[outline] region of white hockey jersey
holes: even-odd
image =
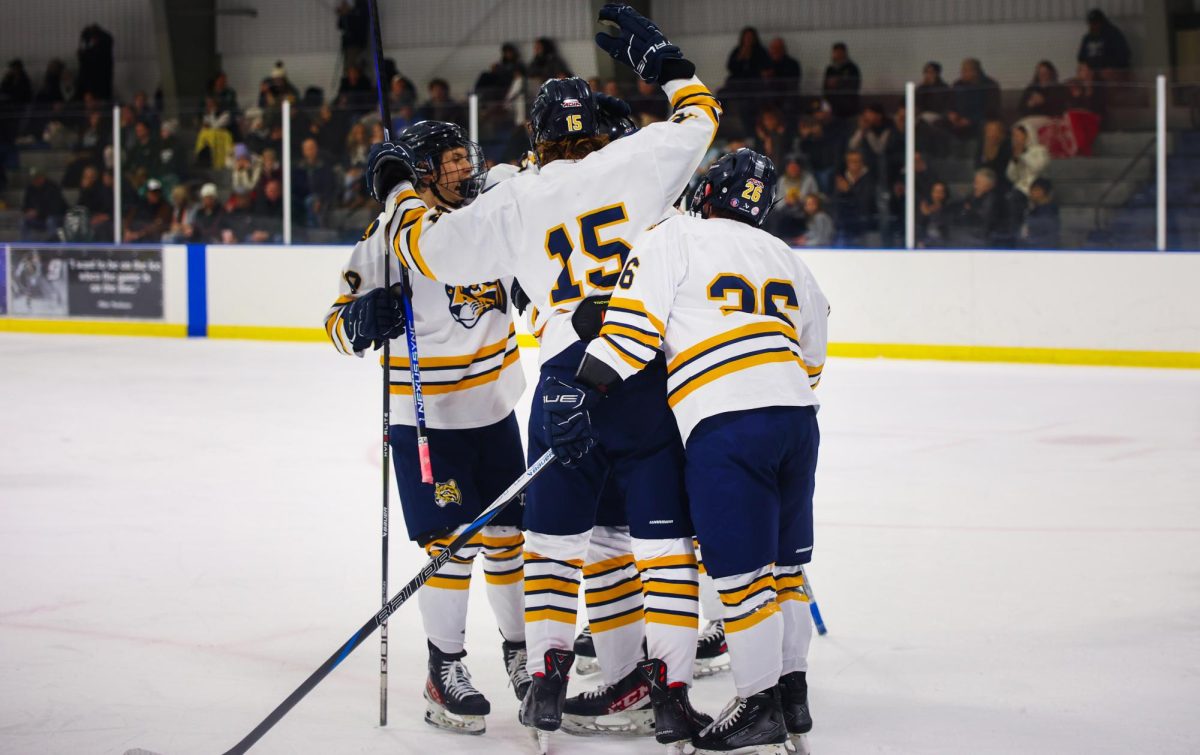
[[[523,173],[486,192],[467,207],[435,218],[393,226],[394,247],[404,264],[438,280],[453,284],[514,274],[533,303],[534,334],[541,342],[541,361],[551,358],[578,340],[570,316],[583,298],[612,292],[632,246],[680,196],[716,133],[721,110],[718,102],[697,78],[663,85],[675,111],[667,122],[652,124],[577,161],[557,160],[542,167],[539,173]],[[413,197],[400,206],[405,213],[424,206]]]
[[[428,428],[455,429],[482,427],[499,422],[512,411],[525,388],[510,301],[511,277],[458,286],[445,285],[412,271],[412,302]],[[352,352],[340,310],[357,295],[382,286],[384,259],[391,265],[391,283],[402,280],[397,253],[386,252],[389,237],[407,254],[407,234],[393,232],[400,227],[434,223],[442,211],[408,203],[418,195],[410,189],[394,191],[387,205],[393,212],[385,212],[367,229],[342,273],[339,296],[324,320],[327,333],[338,352],[363,356],[363,352]],[[391,342],[391,423],[413,426],[415,422],[406,338],[402,337]]]
[[[588,355],[601,359],[625,379],[642,369],[662,349],[667,362],[668,400],[685,441],[699,421],[720,413],[776,406],[805,406],[819,403],[812,389],[818,383],[826,355],[828,302],[797,252],[764,231],[734,220],[683,215],[668,219],[642,238],[627,262],[607,310],[600,336],[589,344]]]

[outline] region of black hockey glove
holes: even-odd
[[[354,351],[364,351],[373,345],[375,349],[381,348],[385,340],[391,340],[399,337],[405,333],[406,327],[400,284],[395,284],[391,291],[381,288],[374,289],[352,301],[343,308],[342,315],[345,330]]]
[[[526,309],[529,305],[531,300],[520,285],[518,280],[514,279],[510,291],[511,300],[514,306],[521,315],[524,315]]]
[[[595,38],[596,44],[616,60],[632,68],[645,81],[655,83],[681,78],[688,78],[695,74],[695,65],[683,58],[679,48],[669,42],[655,24],[626,4],[608,3],[601,8],[598,15],[600,22],[607,22],[617,27],[615,34],[598,33]]]
[[[384,142],[371,147],[364,176],[368,191],[373,198],[382,204],[395,186],[404,180],[415,181],[417,177],[416,157],[408,146],[401,142]]]
[[[598,401],[598,395],[577,384],[550,376],[545,379],[542,390],[543,427],[547,444],[554,452],[558,460],[568,467],[583,457],[595,444],[596,440],[588,410]]]

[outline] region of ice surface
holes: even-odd
[[[817,495],[818,540],[811,574],[831,634],[814,640],[810,678],[818,753],[1179,753],[1200,751],[1195,714],[1200,698],[1200,373],[1125,369],[879,362],[834,359],[821,386],[823,443]],[[115,753],[138,746],[170,754],[223,752],[247,732],[367,619],[379,602],[378,367],[315,345],[3,335],[0,346],[0,753]],[[391,721],[385,730],[377,727],[378,641],[371,638],[254,748],[260,753],[528,753],[527,739],[515,721],[516,701],[504,684],[498,637],[482,593],[473,596],[468,664],[495,707],[484,738],[466,738],[434,731],[421,721],[425,651],[415,604],[404,607],[391,623]],[[653,741],[581,740],[558,736],[558,753],[660,753]],[[397,589],[423,561],[418,549],[396,536],[392,550],[392,585]],[[733,691],[727,674],[698,682],[698,706],[715,713]]]

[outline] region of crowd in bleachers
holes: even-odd
[[[200,107],[165,118],[161,96],[138,91],[120,105],[122,226],[125,241],[277,242],[283,238],[282,102],[291,102],[291,186],[293,237],[299,241],[352,241],[375,212],[361,181],[369,147],[383,138],[369,56],[369,28],[364,0],[339,5],[343,74],[332,97],[316,86],[297,87],[279,60],[249,100],[240,99],[222,72],[213,77]],[[916,237],[922,247],[1057,247],[1059,226],[1054,188],[1043,174],[1051,160],[1088,154],[1111,99],[1109,83],[1129,80],[1130,52],[1122,33],[1099,11],[1092,10],[1078,54],[1077,75],[1063,82],[1051,62],[1039,61],[1014,113],[1003,111],[999,87],[976,58],[963,60],[954,83],[947,83],[939,62],[926,63],[916,93],[915,140]],[[745,28],[726,60],[727,77],[718,91],[727,111],[711,155],[749,144],[772,158],[780,172],[778,206],[770,219],[769,230],[794,245],[895,247],[904,242],[906,116],[902,96],[868,97],[861,92],[863,76],[846,43],[833,44],[819,93],[803,91],[801,66],[780,37],[764,44],[755,28]],[[10,62],[0,85],[0,192],[19,149],[65,149],[71,156],[58,176],[36,168],[22,177],[22,239],[110,240],[113,232],[112,37],[95,25],[82,34],[76,69],[53,60],[36,90],[19,59]],[[516,44],[503,44],[498,59],[477,77],[472,88],[479,98],[479,137],[489,162],[517,162],[528,148],[525,124],[528,103],[543,80],[573,73],[552,39],[541,38],[526,62]],[[383,71],[394,131],[421,119],[467,122],[467,106],[440,77],[426,82],[422,91],[389,60]],[[591,79],[592,88],[628,100],[640,126],[668,117],[668,104],[657,87]],[[969,186],[938,178],[938,165],[967,161],[975,169]]]

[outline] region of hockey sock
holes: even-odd
[[[523,576],[524,572],[523,555],[524,538],[518,527],[490,526],[484,528],[482,534],[482,545],[487,596],[503,639],[513,642],[523,642],[525,638]]]
[[[747,697],[775,685],[782,673],[783,637],[784,626],[776,596],[776,588],[772,564],[752,572],[714,579],[724,608],[725,628],[735,686],[739,697]]]
[[[813,631],[808,598],[804,588],[801,566],[776,566],[774,570],[778,602],[784,625],[782,652],[782,675],[799,671],[807,672],[808,667],[808,653]]]
[[[527,532],[524,556],[524,615],[528,656],[528,670],[531,675],[543,675],[545,671],[544,655],[551,649],[572,650],[577,618],[577,610],[581,571],[591,534],[589,530],[579,534],[563,536]]]
[[[717,592],[713,579],[708,574],[704,564],[698,541],[694,539],[693,543],[696,548],[699,576],[699,601],[702,615],[705,620],[711,621],[720,620],[724,614],[723,605]]]
[[[598,527],[593,530],[584,569],[587,610],[593,640],[604,684],[615,684],[631,672],[642,657],[642,644],[644,637],[642,583],[631,550],[631,543],[627,528]]]
[[[644,594],[645,629],[649,656],[666,662],[668,683],[692,684],[698,632],[698,568],[692,538],[670,539],[632,539],[632,546],[642,578]]]
[[[481,548],[477,538],[472,540],[445,564],[418,592],[418,601],[427,638],[443,653],[452,654],[463,652],[471,573],[475,557]],[[425,547],[428,554],[432,557],[442,552],[460,532],[461,528],[453,533],[427,543]]]

